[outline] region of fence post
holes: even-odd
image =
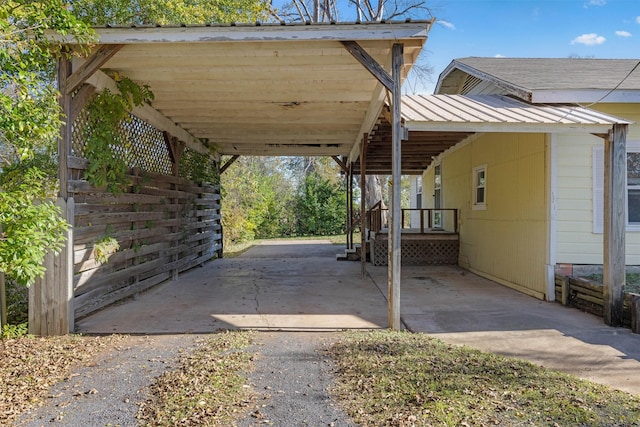
[[[631,316],[631,329],[633,333],[640,334],[640,295],[632,295],[630,304]]]
[[[562,277],[561,282],[561,302],[563,306],[567,306],[569,303],[570,284],[568,279],[566,278],[568,277]]]

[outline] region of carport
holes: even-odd
[[[212,167],[222,173],[228,165],[220,165],[220,155],[329,155],[347,165],[358,159],[362,140],[376,123],[386,99],[393,107],[393,144],[400,153],[400,87],[425,42],[433,21],[419,21],[340,24],[241,25],[158,27],[96,28],[97,40],[88,58],[58,61],[58,78],[65,124],[60,131],[59,158],[60,191],[58,203],[72,228],[61,254],[47,258],[47,275],[30,289],[30,326],[32,334],[60,334],[73,330],[75,318],[172,278],[221,252],[220,198],[219,187],[196,183],[193,170]],[[90,186],[83,178],[88,164],[83,151],[82,129],[89,126],[84,107],[94,93],[108,90],[116,93],[118,77],[125,77],[149,86],[155,96],[152,104],[134,108],[131,123],[119,132],[134,135],[136,146],[121,153],[129,162],[132,185],[124,194],[114,195]],[[127,248],[115,254],[109,264],[100,263],[94,255],[96,242],[103,237],[114,237]],[[394,158],[395,193],[399,193],[400,177],[399,155]],[[78,49],[74,40],[51,34],[52,39],[67,45],[70,50]],[[392,326],[399,329],[399,312],[391,307]],[[399,273],[391,266],[393,287],[399,289]],[[392,253],[399,260],[399,250]]]

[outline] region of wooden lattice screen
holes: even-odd
[[[83,178],[87,163],[84,157],[83,128],[89,124],[87,112],[79,114],[73,126],[72,153],[69,164],[70,170],[69,194],[74,204],[74,277],[73,282],[75,318],[80,318],[109,304],[132,295],[171,278],[176,278],[178,273],[221,255],[220,190],[217,174],[217,166],[209,156],[187,149],[182,154],[178,167],[179,176],[173,175],[173,165],[163,133],[134,116],[118,128],[121,143],[118,153],[130,168],[129,173],[130,183],[124,192],[115,194],[93,187]],[[102,263],[96,255],[96,243],[109,238],[117,239],[119,250]]]

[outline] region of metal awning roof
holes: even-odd
[[[402,123],[408,132],[408,139],[402,141],[402,174],[421,174],[439,154],[476,133],[485,132],[529,133],[579,133],[606,134],[614,124],[630,124],[630,121],[576,105],[546,104],[529,104],[510,97],[498,95],[414,95],[402,97]],[[389,120],[388,108],[386,108],[369,136],[366,155],[366,174],[391,174],[391,126]],[[355,162],[355,173],[359,173],[360,164]]]
[[[432,21],[338,24],[256,25],[221,25],[217,26],[96,28],[98,39],[96,47],[111,55],[86,82],[101,89],[115,86],[108,76],[117,73],[149,86],[155,95],[150,111],[136,111],[147,122],[159,117],[164,124],[152,123],[193,146],[204,139],[221,154],[242,155],[329,155],[346,156],[355,153],[364,133],[371,130],[383,107],[386,90],[349,52],[341,42],[354,41],[390,74],[391,70],[391,51],[394,43],[404,43],[404,78],[415,61],[427,37]],[[74,41],[58,36],[53,37],[71,45]],[[74,69],[78,69],[84,61],[74,63]]]

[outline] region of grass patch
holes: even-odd
[[[625,288],[625,292],[630,293],[635,293],[640,294],[640,273],[627,273],[626,276]],[[591,274],[593,275],[583,276],[585,278],[595,282],[601,285],[603,284],[603,274]]]
[[[234,243],[229,243],[224,246],[224,258],[233,258],[242,254],[251,248],[264,242],[268,242],[271,240],[279,241],[286,240],[328,240],[335,245],[346,245],[346,235],[342,234],[343,235],[327,236],[308,236],[286,237],[270,239],[258,239],[246,242]],[[354,233],[354,242],[359,245],[360,242],[360,233]]]
[[[246,381],[243,374],[251,368],[251,354],[244,351],[252,341],[253,333],[235,331],[216,334],[200,341],[196,349],[182,355],[179,368],[163,373],[150,388],[151,399],[141,405],[137,416],[143,426],[194,426],[231,425],[240,408],[246,408],[249,403],[249,389],[245,387]]]
[[[91,361],[98,353],[123,341],[123,336],[85,337],[74,335],[66,336],[41,338],[30,336],[24,336],[17,339],[8,339],[0,340],[0,395],[0,425],[5,426],[10,425],[17,419],[18,415],[40,405],[47,399],[51,386],[70,377],[73,368]]]
[[[337,384],[334,391],[351,417],[362,426],[494,426],[563,426],[567,425],[594,426],[640,426],[640,398],[561,373],[550,371],[527,362],[451,345],[425,335],[384,331],[369,333],[350,333],[330,348],[330,353],[336,362]]]

